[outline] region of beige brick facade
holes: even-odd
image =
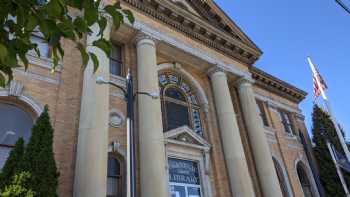
[[[250,140],[248,135],[247,124],[259,124],[244,119],[241,102],[236,84],[237,80],[243,77],[252,76],[256,83],[252,85],[256,99],[263,100],[269,126],[264,128],[266,139],[269,145],[271,156],[278,162],[282,169],[287,191],[289,196],[300,197],[304,196],[296,169],[297,162],[303,162],[310,179],[313,196],[319,196],[314,182],[308,160],[297,132],[302,132],[304,136],[308,136],[301,111],[297,105],[306,94],[302,91],[273,77],[252,69],[253,57],[261,52],[252,42],[209,0],[207,5],[213,9],[209,10],[222,18],[222,22],[228,24],[240,39],[232,41],[253,55],[249,60],[250,55],[245,56],[243,60],[236,56],[231,56],[193,37],[137,8],[133,2],[142,2],[136,1],[122,1],[123,6],[132,10],[135,16],[137,25],[133,27],[125,25],[117,32],[111,32],[111,41],[123,45],[123,76],[111,76],[111,80],[125,85],[125,74],[129,68],[134,77],[135,90],[138,90],[136,77],[138,72],[137,53],[134,39],[137,32],[149,33],[156,41],[157,54],[157,64],[162,65],[167,63],[173,67],[158,71],[160,72],[167,71],[175,73],[184,78],[196,92],[196,96],[204,94],[208,103],[201,103],[200,116],[204,132],[202,137],[210,146],[208,168],[202,176],[207,176],[209,181],[202,183],[202,195],[208,197],[225,197],[236,196],[230,185],[230,180],[223,147],[211,80],[207,71],[212,67],[226,65],[228,68],[222,68],[227,76],[232,100],[251,180],[253,184],[254,192],[257,197],[263,196],[263,189],[259,178]],[[50,110],[51,120],[55,129],[54,144],[55,158],[60,172],[59,185],[59,195],[63,197],[73,197],[75,171],[76,151],[81,105],[83,82],[83,74],[79,52],[71,42],[63,40],[63,46],[66,54],[58,70],[54,73],[50,73],[50,60],[45,60],[41,66],[33,60],[39,60],[34,57],[28,72],[18,68],[15,72],[15,79],[24,85],[23,95],[30,97],[31,103],[22,99],[6,96],[7,89],[1,90],[0,102],[5,100],[22,105],[29,109],[33,108],[33,101],[40,108],[47,104]],[[116,144],[116,149],[107,150],[121,159],[125,169],[127,146],[126,111],[126,105],[120,90],[110,86],[109,92],[110,114],[117,113],[122,118],[122,124],[116,127],[108,126],[109,145]],[[140,171],[143,161],[138,159],[140,157],[139,142],[138,102],[135,102],[135,122],[137,170],[137,196],[144,197],[141,192]],[[294,134],[285,133],[279,111],[284,110],[290,114],[293,126]],[[203,20],[206,25],[210,26],[202,17],[194,16]],[[222,32],[216,25],[210,27]],[[157,37],[156,33],[165,36]],[[228,42],[220,43],[226,46]],[[242,57],[247,52],[241,52]],[[154,32],[147,29],[149,26]],[[184,10],[178,13],[188,12]],[[266,77],[262,81],[261,77]]]

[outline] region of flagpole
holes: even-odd
[[[350,197],[350,194],[346,184],[346,182],[344,178],[341,170],[339,166],[335,157],[335,155],[332,147],[331,146],[330,142],[327,139],[327,146],[330,153],[333,161],[335,165],[337,172],[338,175],[343,187],[344,191],[346,195],[346,197]]]
[[[340,129],[339,125],[336,120],[334,115],[333,115],[331,107],[329,101],[323,88],[322,89],[322,85],[318,76],[318,72],[317,72],[315,67],[310,57],[307,58],[312,71],[316,79],[316,82],[321,92],[325,105],[325,106],[332,121],[336,130],[337,135],[341,145],[343,149],[347,159],[350,163],[350,153],[345,141],[344,137]]]

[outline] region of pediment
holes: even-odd
[[[164,133],[164,136],[165,140],[169,143],[173,143],[181,145],[186,145],[191,146],[195,148],[206,149],[210,149],[210,144],[201,136],[197,134],[191,129],[187,126],[183,126],[176,129],[174,129]]]
[[[213,0],[187,0],[193,9],[197,11],[201,16],[205,18],[206,21],[223,31],[234,36],[234,38],[246,44],[255,49],[259,50],[259,49],[245,34],[235,23]]]
[[[244,33],[214,2],[213,0],[139,0],[123,0],[148,15],[170,26],[192,38],[224,54],[234,58],[248,65],[251,65],[261,56],[262,52]]]
[[[225,33],[229,34],[239,41],[248,45],[253,48],[259,50],[257,46],[248,38],[234,22],[213,0],[169,0],[180,7],[185,10],[197,16],[204,21],[205,21]]]

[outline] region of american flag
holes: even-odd
[[[314,96],[317,97],[321,95],[321,91],[323,91],[327,89],[328,88],[327,85],[322,77],[319,73],[317,69],[316,68],[314,73],[313,71],[313,84],[314,92]],[[319,82],[319,83],[317,82],[318,80]]]
[[[316,98],[322,94],[322,92],[323,92],[328,88],[324,80],[318,71],[315,66],[312,62],[310,57],[308,57],[308,61],[310,65],[312,71],[313,77],[313,84],[314,94],[315,98]],[[326,96],[323,93],[324,97]]]

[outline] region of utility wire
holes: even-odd
[[[350,8],[341,0],[335,0],[349,15],[350,13]]]

